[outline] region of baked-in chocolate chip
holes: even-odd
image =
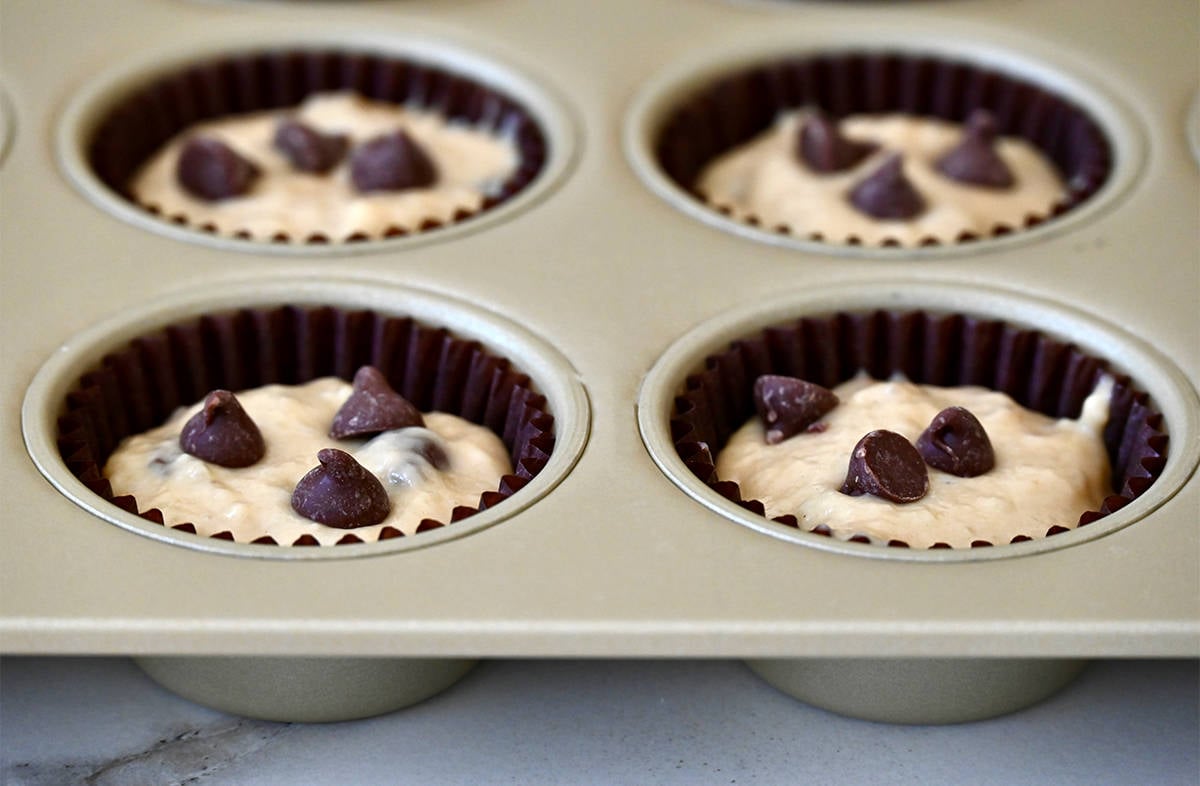
[[[817,112],[805,119],[801,126],[797,139],[796,151],[802,161],[812,170],[819,173],[830,173],[842,171],[853,167],[876,150],[877,144],[849,139],[841,134],[838,124],[821,113]]]
[[[300,171],[314,173],[325,173],[334,167],[343,159],[349,147],[349,137],[343,134],[324,134],[312,127],[293,119],[283,119],[278,123],[272,145],[289,160],[294,168]]]
[[[900,220],[915,217],[925,209],[925,201],[903,174],[903,159],[899,153],[888,156],[877,169],[853,188],[850,194],[850,201],[862,213],[881,220]]]
[[[338,439],[375,434],[388,430],[425,425],[419,409],[393,390],[382,373],[373,366],[363,366],[355,374],[352,393],[335,414],[329,433],[331,437]]]
[[[996,128],[991,114],[985,110],[979,109],[971,113],[966,122],[963,136],[960,143],[936,161],[935,165],[938,171],[950,179],[963,183],[991,189],[1006,189],[1014,186],[1015,180],[1011,170],[995,149]]]
[[[416,486],[428,479],[433,473],[450,469],[451,461],[441,438],[434,432],[425,428],[407,428],[387,431],[374,437],[355,453],[362,465],[370,467],[386,486]]]
[[[194,136],[185,143],[177,161],[176,176],[179,183],[190,194],[206,201],[217,201],[241,195],[248,191],[259,173],[258,167],[220,140],[212,137]]]
[[[987,434],[979,420],[968,410],[962,407],[955,406],[944,409],[936,415],[917,441],[916,448],[926,463],[933,468],[961,477],[974,477],[988,472],[994,465],[994,452]]]
[[[420,440],[415,450],[416,455],[423,459],[429,466],[438,471],[443,471],[449,468],[450,462],[448,455],[440,442],[432,438],[426,438]]]
[[[232,393],[226,390],[214,390],[206,396],[202,409],[190,418],[181,429],[179,444],[183,451],[207,462],[225,467],[236,468],[251,466],[261,459],[265,453],[265,443],[260,431]]]
[[[897,503],[910,503],[921,499],[928,491],[928,474],[921,456],[913,445],[901,435],[887,430],[875,430],[862,437],[853,449],[845,481],[840,491],[851,496],[868,494]]]
[[[427,187],[433,185],[437,178],[437,170],[432,161],[422,148],[403,130],[375,137],[355,149],[350,158],[351,179],[359,192],[392,191]]]
[[[804,430],[839,404],[837,396],[826,388],[794,377],[775,375],[763,375],[756,380],[753,389],[754,402],[765,431],[765,441],[769,444],[776,444]]]
[[[291,497],[291,506],[298,513],[306,518],[335,528],[350,529],[378,524],[386,518],[390,511],[390,500],[381,482],[346,452],[331,447],[318,452],[319,465],[307,473],[297,484]]]

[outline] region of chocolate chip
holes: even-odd
[[[359,192],[406,190],[431,186],[437,179],[436,167],[423,149],[402,130],[373,138],[359,147],[352,153],[350,163],[352,181]]]
[[[226,390],[214,390],[206,396],[202,409],[190,418],[182,428],[179,439],[180,446],[184,452],[210,463],[229,468],[239,468],[253,465],[265,455],[265,443],[260,431],[232,393]]]
[[[874,218],[885,220],[908,219],[920,214],[925,208],[925,201],[904,175],[902,155],[893,154],[865,179],[856,185],[850,193],[850,202],[861,212]]]
[[[852,496],[868,494],[897,503],[910,503],[921,499],[928,491],[928,477],[924,462],[915,447],[901,435],[887,430],[877,430],[869,433],[859,440],[852,453],[845,482],[839,491]]]
[[[435,472],[449,469],[451,464],[444,442],[436,433],[428,429],[415,427],[386,431],[376,436],[356,451],[356,459],[368,468],[388,486],[417,486],[429,479]]]
[[[838,404],[838,399],[834,393],[826,388],[794,377],[775,375],[763,375],[756,380],[753,389],[755,405],[765,430],[765,439],[768,444],[776,444],[806,429]]]
[[[388,430],[425,425],[419,410],[406,399],[394,391],[380,371],[373,366],[363,366],[355,374],[352,393],[335,415],[329,432],[331,437],[338,439],[375,434]]]
[[[296,170],[313,173],[325,173],[337,165],[344,157],[349,147],[349,137],[343,134],[324,134],[308,125],[292,119],[282,119],[277,126],[273,141],[274,147],[288,159]]]
[[[241,195],[248,191],[259,173],[258,167],[221,141],[210,137],[197,136],[188,140],[182,148],[176,165],[176,177],[181,186],[192,195],[207,201],[217,201]]]
[[[433,439],[427,438],[420,441],[415,450],[416,454],[435,470],[443,471],[449,468],[450,464],[449,457],[442,445]]]
[[[878,147],[874,143],[852,140],[842,135],[837,124],[821,113],[814,113],[802,123],[797,139],[796,152],[802,161],[812,170],[821,173],[833,173],[851,168],[875,151]]]
[[[1014,185],[1015,179],[1011,170],[995,149],[996,128],[992,115],[985,110],[976,110],[967,118],[963,136],[959,144],[937,160],[935,165],[938,171],[950,179],[963,183],[993,189],[1008,189]]]
[[[994,465],[994,452],[986,431],[976,417],[967,409],[955,406],[944,409],[936,415],[917,441],[916,448],[926,463],[933,468],[961,477],[974,477],[988,472]]]
[[[298,513],[306,518],[335,528],[350,529],[378,524],[386,518],[390,511],[390,500],[383,486],[377,478],[358,463],[349,453],[333,448],[318,451],[319,466],[309,471],[297,484],[291,498],[291,506]]]

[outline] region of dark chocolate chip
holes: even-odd
[[[877,430],[869,433],[859,440],[852,453],[845,482],[839,491],[852,496],[868,494],[897,503],[910,503],[921,499],[928,491],[928,474],[921,456],[913,445],[899,433],[883,430]]]
[[[181,186],[192,195],[207,201],[217,201],[241,195],[248,191],[259,173],[258,167],[221,141],[210,137],[197,136],[190,139],[184,144],[177,162],[176,177]]]
[[[253,465],[265,455],[265,443],[260,431],[232,393],[226,390],[214,390],[206,396],[203,407],[185,423],[180,433],[179,444],[183,451],[207,462],[228,468],[239,468]]]
[[[385,431],[413,426],[423,426],[424,422],[419,410],[406,399],[394,391],[380,371],[373,366],[363,366],[355,374],[352,393],[335,415],[329,432],[331,437],[338,439],[375,434]]]
[[[925,201],[904,175],[902,155],[893,153],[877,169],[853,188],[850,194],[850,202],[862,213],[881,220],[900,220],[915,217],[925,209]]]
[[[350,529],[378,524],[388,516],[391,507],[388,495],[378,478],[363,467],[348,453],[333,448],[318,451],[319,466],[309,471],[297,484],[291,498],[292,509],[306,518],[335,528]]]
[[[308,125],[292,119],[282,119],[277,126],[273,144],[291,163],[294,168],[300,171],[314,173],[325,173],[337,165],[344,157],[349,147],[349,137],[343,134],[324,134]]]
[[[842,171],[851,168],[875,151],[878,147],[874,143],[852,140],[842,135],[837,123],[820,113],[815,113],[804,121],[797,136],[796,153],[811,170],[824,174]]]
[[[422,439],[418,444],[415,451],[417,455],[427,463],[434,469],[439,471],[443,471],[449,468],[450,463],[449,457],[441,444],[433,439]]]
[[[1014,185],[1015,179],[1010,168],[995,150],[996,129],[992,115],[985,110],[975,110],[967,119],[960,143],[936,161],[935,165],[938,171],[951,180],[990,189],[1008,189]]]
[[[994,465],[994,452],[986,431],[976,417],[967,409],[955,406],[944,409],[936,415],[917,441],[916,448],[926,463],[933,468],[961,477],[974,477],[988,472]]]
[[[775,375],[763,375],[756,380],[753,388],[754,402],[765,431],[765,441],[769,444],[776,444],[806,429],[836,406],[839,402],[835,394],[826,388],[794,377]]]
[[[350,158],[351,178],[358,191],[363,192],[404,190],[431,186],[437,179],[437,169],[423,149],[402,130],[373,138],[354,150]]]

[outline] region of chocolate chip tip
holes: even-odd
[[[293,118],[283,118],[277,124],[272,144],[291,164],[297,171],[319,174],[326,173],[338,165],[346,155],[350,145],[349,137],[344,134],[326,134],[311,126]]]
[[[291,506],[300,515],[315,522],[340,529],[352,529],[379,524],[389,516],[391,505],[390,500],[381,482],[346,452],[335,448],[324,448],[317,453],[318,466],[309,471],[297,484],[291,497]]]
[[[263,458],[266,452],[265,440],[257,426],[243,408],[234,394],[228,390],[218,389],[207,394],[200,410],[186,422],[180,432],[179,441],[180,448],[186,453],[209,463],[228,468],[242,468],[251,466]]]
[[[190,138],[183,144],[176,162],[176,180],[188,194],[205,201],[219,201],[243,195],[249,191],[260,174],[259,167],[221,140],[210,136],[198,135]]]
[[[916,442],[916,448],[926,464],[935,469],[960,477],[977,477],[993,469],[995,462],[994,449],[984,427],[972,412],[960,406],[952,406],[942,410],[935,416]]]
[[[874,430],[861,438],[852,451],[845,480],[839,492],[852,496],[867,494],[892,502],[902,504],[912,503],[924,497],[929,487],[928,475],[924,462],[916,448],[903,435],[887,430]]]
[[[988,111],[976,108],[968,117],[964,125],[962,136],[958,144],[934,162],[936,170],[948,179],[965,185],[994,190],[1009,190],[1016,184],[1015,176],[996,148],[996,128],[994,119]]]
[[[851,169],[878,149],[877,144],[850,139],[842,133],[839,123],[818,110],[814,110],[800,125],[796,142],[796,154],[809,169],[821,174],[829,174]]]
[[[378,136],[357,147],[351,154],[349,165],[352,183],[360,193],[369,193],[377,191],[397,191],[430,187],[438,180],[437,167],[426,151],[401,128],[393,132]]]
[[[864,179],[854,186],[849,195],[849,200],[854,207],[866,215],[881,220],[902,220],[914,218],[926,209],[926,201],[904,174],[903,155],[894,152]]]
[[[837,406],[839,400],[832,391],[819,385],[798,378],[780,375],[762,375],[756,379],[752,391],[756,410],[765,428],[765,441],[769,444],[777,444],[797,434],[805,432],[818,420]]]
[[[359,368],[354,377],[351,394],[335,414],[328,434],[335,439],[368,436],[394,429],[424,425],[424,418],[416,407],[393,389],[381,371],[373,366],[366,365]]]

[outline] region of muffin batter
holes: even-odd
[[[987,238],[999,227],[1021,228],[1030,216],[1045,217],[1067,194],[1056,168],[1031,144],[1016,138],[997,138],[996,151],[1016,176],[1012,189],[979,188],[949,179],[935,169],[935,161],[959,142],[963,128],[957,124],[906,115],[847,116],[840,127],[848,139],[877,143],[879,149],[846,171],[823,174],[812,171],[794,155],[795,138],[807,115],[803,111],[781,115],[773,127],[755,139],[718,157],[701,172],[695,187],[712,206],[728,209],[733,218],[744,221],[753,216],[767,230],[783,226],[799,238],[819,234],[825,241],[841,243],[855,237],[865,245],[882,245],[886,240],[914,247],[930,237],[946,244],[955,242],[964,231]],[[895,152],[903,155],[903,173],[928,204],[922,214],[907,220],[877,220],[855,209],[846,195]]]
[[[169,218],[182,217],[190,226],[212,225],[218,234],[231,235],[242,232],[258,240],[270,240],[281,234],[297,243],[316,233],[338,242],[356,234],[379,238],[392,228],[414,231],[428,220],[449,223],[459,211],[476,212],[487,196],[496,193],[517,167],[518,153],[511,141],[464,125],[447,123],[440,114],[365,99],[349,92],[313,95],[293,111],[274,111],[222,118],[195,126],[171,140],[135,176],[130,187],[136,202]],[[350,180],[348,158],[327,173],[299,172],[272,144],[278,123],[285,118],[295,119],[326,134],[347,134],[352,147],[401,128],[426,151],[436,164],[438,178],[431,187],[392,191],[358,192]],[[175,173],[183,144],[198,135],[213,136],[250,161],[260,170],[248,194],[215,202],[198,199],[180,187]]]
[[[1102,438],[1113,382],[1106,377],[1086,400],[1078,420],[1056,419],[1022,408],[1005,394],[977,387],[943,388],[914,384],[902,379],[880,382],[861,375],[833,389],[841,402],[808,430],[773,445],[766,443],[761,419],[755,417],[736,432],[717,458],[717,477],[739,483],[743,498],[763,501],[768,517],[794,513],[805,531],[824,523],[841,540],[863,534],[880,543],[895,539],[919,549],[941,542],[954,547],[969,547],[977,539],[1004,545],[1017,535],[1041,537],[1054,525],[1073,528],[1082,512],[1096,508],[1109,492],[1110,468]],[[840,492],[851,452],[864,433],[888,428],[914,443],[939,410],[958,405],[970,410],[985,427],[995,451],[995,467],[979,477],[959,477],[929,468],[929,492],[917,502],[899,505],[870,495],[850,496]]]
[[[287,546],[303,535],[312,535],[323,545],[332,545],[349,532],[369,543],[388,525],[411,535],[425,517],[447,522],[455,505],[477,506],[481,492],[497,489],[501,476],[512,472],[508,454],[500,439],[490,430],[446,413],[425,413],[425,426],[386,431],[371,439],[333,439],[327,435],[335,414],[351,393],[351,384],[337,378],[326,378],[298,386],[273,385],[237,393],[237,399],[261,431],[267,454],[253,466],[230,470],[184,453],[179,446],[180,429],[202,405],[179,409],[164,425],[123,441],[108,460],[104,472],[116,494],[133,494],[141,509],[156,507],[163,511],[167,525],[191,521],[200,536],[230,530],[236,542],[249,542],[266,534]],[[289,500],[298,481],[317,464],[317,451],[332,446],[348,452],[381,481],[391,500],[391,514],[380,524],[348,530],[331,528],[305,519],[293,511]]]

